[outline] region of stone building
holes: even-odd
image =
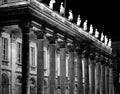
[[[46,5],[36,0],[1,0],[0,3],[0,53],[1,51],[0,58],[0,94],[114,94],[113,78],[112,55],[112,48],[109,47],[89,33],[76,25],[67,20],[67,18],[63,17],[57,12],[52,10]]]
[[[113,53],[114,58],[113,61],[114,62],[113,66],[113,70],[114,82],[114,87],[115,91],[114,89],[115,93],[115,94],[119,94],[120,92],[119,87],[120,89],[120,42],[118,41],[112,43]]]

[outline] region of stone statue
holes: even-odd
[[[87,28],[87,21],[86,19],[83,25],[83,30],[85,30],[86,32]]]
[[[105,42],[104,42],[107,46],[108,40],[107,36],[106,35],[105,38]]]
[[[73,17],[72,10],[69,10],[69,13],[68,20],[71,21],[73,20]]]
[[[78,14],[77,22],[77,26],[80,26],[81,22],[80,14],[79,16]]]
[[[104,40],[104,36],[102,31],[100,40],[103,41]]]
[[[60,9],[60,14],[62,14],[62,16],[65,12],[65,8],[63,6],[63,2],[61,2]]]
[[[99,33],[97,29],[95,29],[95,37],[98,38],[99,37]]]
[[[109,47],[111,47],[112,43],[111,39],[109,39],[108,44]]]
[[[57,1],[53,0],[50,0],[49,7],[51,9],[53,9],[53,4]]]
[[[93,34],[93,27],[91,23],[90,27],[89,34]]]

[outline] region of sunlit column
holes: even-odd
[[[36,31],[33,32],[36,34],[37,40],[37,94],[43,94],[44,90],[44,48],[43,50],[44,46],[44,35],[45,31],[44,33],[45,27],[42,26],[40,30]]]
[[[29,80],[30,70],[30,66],[29,59],[30,61],[29,56],[29,34],[31,26],[30,28],[31,25],[30,22],[24,22],[20,24],[19,27],[21,28],[22,32],[22,94],[29,94],[29,90],[30,92],[29,87]]]
[[[75,80],[75,76],[74,63],[75,54],[74,51],[74,46],[72,45],[68,45],[69,53],[69,57],[70,55],[69,60],[69,71],[68,69],[69,73],[69,79],[70,77],[69,83],[69,94],[74,94],[74,90],[75,84],[74,86]]]
[[[89,58],[90,62],[89,67],[89,82],[90,86],[89,84],[90,90],[89,89],[90,93],[91,94],[95,94],[95,66],[94,57],[95,57],[93,53],[90,53],[90,57]]]
[[[82,76],[83,78],[82,65],[82,48],[81,50],[78,46],[78,48],[76,48],[77,56],[77,74],[78,80],[78,84],[77,91],[78,89],[78,94],[83,94],[83,80]]]
[[[49,56],[50,68],[49,81],[49,85],[50,91],[49,89],[50,93],[48,94],[55,94],[55,93],[56,89],[55,91],[56,86],[55,81],[56,83],[56,78],[55,73],[56,75],[55,70],[56,72],[55,63],[55,48],[56,50],[55,39],[56,41],[55,35],[48,37],[49,43],[50,43],[49,46]]]
[[[88,55],[88,51],[86,50],[84,50],[82,54],[82,58],[84,66],[83,69],[84,67],[84,94],[89,94],[89,66]]]

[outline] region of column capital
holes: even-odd
[[[100,54],[99,53],[95,53],[95,57],[96,63],[101,62]]]
[[[82,55],[82,53],[83,49],[79,47],[76,47],[75,50],[77,54],[78,55]]]
[[[57,36],[58,35],[54,34],[50,36],[47,36],[47,38],[50,44],[55,44],[56,42]]]
[[[109,60],[106,56],[105,61],[105,66],[109,66]]]
[[[73,44],[69,43],[67,43],[67,47],[69,51],[70,52],[74,52],[75,50],[75,48]]]
[[[0,37],[4,31],[2,27],[0,27]]]
[[[112,68],[113,68],[113,63],[111,59],[109,59],[109,67]]]
[[[37,39],[44,39],[45,31],[45,27],[43,26],[39,29],[41,30],[34,31],[35,35],[36,35]]]
[[[83,58],[88,58],[89,54],[88,50],[83,50],[82,55]]]
[[[22,30],[22,33],[29,33],[29,29],[32,27],[31,22],[23,22],[19,24],[19,26]]]
[[[94,53],[90,53],[89,58],[91,59],[89,60],[94,60],[95,58],[95,54]]]
[[[100,57],[101,63],[103,65],[105,65],[105,58],[102,54]]]
[[[66,48],[66,45],[67,43],[64,39],[63,41],[59,41],[58,43],[60,48]]]

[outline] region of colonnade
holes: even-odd
[[[82,42],[81,44],[76,46],[76,44],[68,43],[67,44],[66,39],[61,40],[63,41],[58,42],[60,51],[60,90],[61,94],[66,94],[66,69],[66,50],[67,50],[70,57],[69,58],[68,66],[69,66],[68,74],[69,78],[69,94],[74,94],[75,86],[75,61],[75,57],[77,60],[77,94],[113,94],[113,77],[112,60],[108,57],[110,56],[104,56],[104,53],[100,53],[97,50],[93,51],[94,47],[93,49],[90,44],[85,45],[84,46]],[[28,80],[29,78],[29,71],[30,73],[29,66],[29,34],[31,26],[29,22],[26,23],[18,25],[21,29],[23,34],[22,40],[23,45],[22,46],[22,63],[23,61],[22,68],[22,94],[29,94],[28,86],[29,86]],[[43,27],[38,31],[34,32],[36,34],[37,38],[37,94],[43,94],[44,88],[44,53],[43,48],[45,31],[45,27],[41,26]],[[49,94],[57,94],[55,88],[56,90],[56,85],[55,62],[56,64],[55,60],[56,56],[55,57],[56,45],[57,41],[56,34],[51,35],[53,36],[48,36],[47,38],[49,41],[49,52],[50,56],[49,60],[50,64],[50,73],[48,78],[49,86]]]

